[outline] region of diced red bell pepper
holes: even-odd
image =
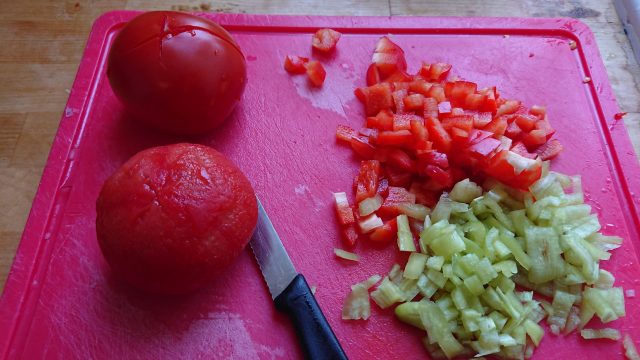
[[[377,141],[378,130],[377,129],[365,128],[367,127],[359,129],[359,134],[366,137],[367,137],[370,144],[375,145]]]
[[[450,114],[452,110],[451,103],[447,101],[444,101],[438,104],[438,111],[439,115],[446,115]]]
[[[424,95],[420,94],[413,94],[405,97],[403,100],[405,111],[419,111],[423,110],[424,104]]]
[[[377,66],[373,63],[369,65],[369,66],[366,73],[366,80],[367,86],[370,86],[381,83],[381,79]]]
[[[416,203],[431,207],[435,206],[439,199],[439,194],[433,191],[426,190],[419,182],[415,182],[411,184],[409,191],[416,196]]]
[[[403,70],[399,70],[384,78],[384,81],[391,83],[398,84],[403,83],[401,84],[407,84],[406,86],[403,85],[403,88],[409,89],[408,84],[408,83],[413,80],[413,78]]]
[[[488,131],[493,133],[495,138],[498,138],[504,135],[505,132],[508,125],[507,119],[506,118],[502,116],[498,116],[493,119],[489,124],[482,128],[483,130]]]
[[[518,140],[521,136],[523,134],[523,130],[518,126],[517,122],[514,121],[508,125],[505,131],[505,135],[510,138],[516,140]]]
[[[467,131],[470,131],[473,127],[473,116],[469,115],[455,115],[457,116],[452,116],[445,118],[441,121],[443,127],[447,130],[449,130],[454,127]]]
[[[439,82],[445,80],[449,73],[452,67],[450,64],[442,63],[435,63],[429,65],[425,64],[421,67],[420,72],[421,76],[426,79]]]
[[[452,182],[451,175],[445,170],[437,166],[431,165],[427,165],[425,169],[425,174],[439,184],[443,188],[447,188],[453,185]]]
[[[477,92],[480,94],[485,95],[484,102],[481,106],[479,110],[483,112],[488,112],[492,114],[497,111],[497,103],[496,99],[498,98],[498,93],[497,95],[496,87],[491,87],[482,89]]]
[[[473,120],[474,120],[473,126],[476,128],[482,128],[491,122],[493,119],[491,112],[487,112],[485,111],[481,112],[473,111],[465,111],[465,113],[473,116]]]
[[[522,131],[527,132],[528,132],[534,129],[537,121],[539,120],[536,116],[527,114],[517,114],[519,115],[515,115],[514,120],[517,125]]]
[[[452,184],[454,184],[467,178],[468,176],[465,171],[458,167],[452,167],[447,170],[450,174],[452,182]]]
[[[414,135],[414,139],[417,141],[424,141],[428,140],[428,132],[425,126],[424,125],[424,120],[421,118],[416,116],[416,117],[410,120],[410,130],[413,135]]]
[[[486,99],[486,95],[481,94],[477,93],[468,94],[464,102],[464,108],[470,110],[477,110],[481,109],[484,104]]]
[[[483,139],[482,141],[477,142],[469,147],[469,152],[477,158],[482,159],[489,157],[501,144],[501,141],[491,137]]]
[[[339,223],[342,225],[354,224],[355,222],[354,212],[349,203],[346,193],[342,192],[343,193],[334,193],[335,208]]]
[[[493,136],[493,133],[484,130],[472,129],[469,133],[469,144],[473,144],[481,141],[485,139]]]
[[[515,113],[518,109],[520,106],[520,101],[514,100],[506,100],[503,104],[499,106],[497,110],[496,115],[497,116]]]
[[[388,37],[384,36],[379,39],[372,57],[372,61],[376,66],[381,76],[381,79],[384,80],[391,75],[399,70],[406,71],[407,66],[403,50],[398,45],[393,43]]]
[[[405,112],[404,98],[408,95],[408,90],[404,89],[400,89],[398,90],[397,90],[392,93],[393,101],[395,106],[395,110],[396,114],[404,114]]]
[[[438,119],[430,117],[426,119],[426,125],[429,132],[429,136],[431,140],[434,144],[435,148],[445,153],[449,152],[451,148],[451,138]]]
[[[406,152],[398,148],[394,148],[389,151],[387,160],[389,164],[394,166],[399,169],[408,172],[415,172],[415,162]]]
[[[538,120],[535,125],[535,129],[543,131],[547,140],[550,139],[555,132],[555,129],[552,128],[550,124],[546,118],[540,120]]]
[[[379,176],[381,171],[380,162],[376,160],[367,160],[363,162],[362,160],[357,179],[356,190],[356,202],[358,203],[367,198],[374,196],[377,192]]]
[[[431,97],[428,97],[424,99],[424,109],[423,116],[425,119],[430,117],[437,118],[438,118],[439,112],[439,105],[436,99]]]
[[[432,86],[432,84],[421,79],[418,79],[411,82],[409,88],[410,91],[416,93],[421,94],[425,96],[428,96],[429,92],[429,90]]]
[[[506,159],[508,153],[507,149],[499,152],[495,155],[487,160],[485,164],[484,172],[500,181],[505,183],[511,181],[515,176],[514,169],[512,165],[508,163]]]
[[[451,102],[453,106],[460,107],[464,106],[467,96],[476,92],[477,88],[477,84],[471,82],[463,81],[457,81],[453,82],[449,82],[445,83],[445,88],[444,88],[446,96]]]
[[[394,114],[388,109],[380,111],[375,117],[367,117],[367,127],[372,128],[383,131],[389,130],[393,130],[394,118]]]
[[[410,83],[408,82],[399,82],[397,81],[392,83],[394,91],[397,90],[406,90],[408,95],[410,87]]]
[[[409,130],[411,127],[410,125],[410,121],[415,119],[416,117],[415,115],[403,114],[399,115],[394,115],[393,118],[393,131],[405,130]]]
[[[536,154],[544,161],[555,157],[561,152],[562,152],[563,148],[562,144],[556,139],[552,139],[547,142],[535,150]]]
[[[449,163],[447,155],[436,150],[432,150],[421,155],[419,160],[424,160],[428,164],[437,166],[441,168],[446,169],[449,167]]]
[[[388,182],[390,187],[405,187],[409,186],[412,178],[412,174],[401,169],[397,168],[393,166],[387,166],[386,169]]]
[[[347,141],[351,141],[351,139],[357,135],[355,130],[347,126],[343,125],[338,125],[336,133],[336,137],[338,140]]]
[[[510,150],[515,153],[527,158],[534,159],[537,157],[537,154],[529,152],[524,144],[520,141],[519,141],[512,145],[512,146]]]
[[[308,58],[293,55],[286,55],[284,63],[284,69],[288,72],[294,74],[304,74],[307,70],[305,65],[309,62]]]
[[[383,131],[379,132],[377,142],[378,145],[399,146],[410,147],[414,142],[414,138],[412,133],[408,130],[400,130],[398,131]]]
[[[309,80],[313,86],[320,87],[324,83],[326,76],[326,72],[322,64],[317,61],[311,61],[306,64],[306,72]]]
[[[350,248],[354,247],[357,242],[359,235],[355,226],[355,225],[351,224],[344,227],[343,226],[342,232],[342,236],[343,242],[346,246]]]
[[[381,195],[383,198],[387,196],[388,195],[388,191],[389,185],[388,180],[385,178],[380,178],[379,181],[377,193]]]
[[[354,92],[356,96],[365,106],[365,112],[367,116],[376,116],[381,110],[391,109],[393,106],[393,101],[390,83],[382,83],[362,88],[357,88]]]
[[[431,151],[432,149],[432,142],[425,140],[417,140],[415,144],[414,148],[416,155],[418,158],[427,152]]]
[[[522,141],[528,149],[533,149],[543,144],[547,141],[546,132],[543,130],[535,129],[522,136]]]
[[[453,148],[457,148],[459,150],[468,143],[469,133],[468,131],[456,127],[452,127],[449,131],[452,141],[452,146]]]
[[[397,224],[396,217],[385,222],[383,226],[376,229],[373,232],[369,234],[369,238],[372,242],[379,243],[387,243],[391,242],[396,239],[397,235]]]
[[[327,53],[335,50],[337,44],[341,36],[341,33],[332,29],[319,29],[312,37],[312,48],[321,52]]]
[[[546,107],[538,105],[534,105],[530,107],[529,113],[539,118],[540,119],[544,118],[546,115]]]
[[[399,213],[398,205],[404,203],[415,203],[416,199],[415,194],[413,194],[408,191],[403,187],[389,186],[388,194],[379,210],[378,209],[378,214],[383,217],[388,217],[397,216]]]
[[[369,142],[369,138],[366,136],[361,136],[355,135],[350,140],[350,144],[353,150],[361,157],[365,159],[371,159],[375,156],[376,148]]]
[[[441,85],[437,84],[435,84],[429,89],[428,93],[428,97],[434,98],[439,103],[447,100],[444,89]]]

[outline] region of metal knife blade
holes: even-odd
[[[271,295],[273,299],[280,295],[298,274],[287,253],[279,237],[266,213],[259,200],[257,200],[258,206],[258,220],[250,245],[256,258]]]

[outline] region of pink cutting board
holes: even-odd
[[[398,256],[393,246],[376,250],[361,243],[356,250],[363,257],[357,265],[335,260],[332,248],[341,246],[330,193],[349,190],[359,162],[349,149],[335,143],[335,127],[342,123],[357,128],[363,123],[363,109],[353,95],[353,88],[364,85],[364,74],[377,39],[388,32],[405,49],[410,70],[416,71],[421,61],[452,63],[454,74],[484,86],[497,85],[504,97],[522,99],[526,105],[547,104],[550,119],[566,149],[552,167],[569,174],[582,174],[588,201],[600,217],[605,233],[622,236],[626,242],[604,266],[617,276],[617,284],[640,293],[638,256],[639,210],[640,169],[623,124],[613,118],[618,109],[593,37],[586,25],[573,19],[547,19],[315,17],[203,14],[229,28],[246,55],[249,81],[243,99],[230,120],[213,135],[191,139],[160,135],[126,120],[105,76],[106,55],[116,33],[135,12],[110,12],[98,19],[94,25],[0,304],[0,354],[3,359],[119,359],[140,358],[297,359],[301,354],[289,320],[275,310],[253,257],[248,248],[227,273],[201,292],[179,298],[159,298],[138,293],[114,281],[97,247],[94,226],[96,196],[104,180],[132,154],[152,146],[183,141],[203,143],[217,148],[238,164],[252,182],[295,265],[317,289],[317,299],[350,359],[417,359],[426,357],[420,341],[421,333],[399,323],[390,312],[375,310],[370,321],[343,322],[340,318],[342,303],[351,285],[375,273],[385,274]],[[336,54],[323,61],[329,75],[322,89],[310,89],[304,76],[289,76],[282,67],[285,54],[310,55],[310,34],[319,27],[331,27],[343,33]],[[621,344],[603,341],[584,342],[575,334],[563,339],[547,334],[534,358],[622,358]],[[640,297],[627,298],[627,317],[609,324],[640,339]],[[576,40],[578,48],[572,51],[567,43]]]

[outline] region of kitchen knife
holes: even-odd
[[[296,271],[280,239],[259,200],[258,201],[258,222],[250,244],[277,309],[287,314],[292,321],[303,350],[306,359],[320,360],[347,359],[345,354],[316,301],[304,277]]]

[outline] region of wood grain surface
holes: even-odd
[[[93,21],[102,13],[111,10],[135,9],[144,10],[168,9],[189,11],[270,14],[322,15],[435,16],[577,17],[591,27],[595,36],[620,107],[629,114],[623,118],[637,153],[640,153],[640,70],[611,1],[591,0],[520,1],[504,0],[469,1],[459,0],[372,0],[368,1],[348,0],[280,0],[192,1],[168,0],[51,1],[36,0],[22,2],[0,1],[0,150],[0,292],[3,287],[19,242],[59,120],[62,114]]]

